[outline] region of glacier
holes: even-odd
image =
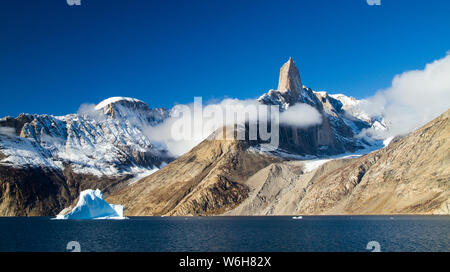
[[[93,189],[89,189],[81,192],[78,201],[76,205],[69,213],[63,214],[64,210],[59,214],[57,215],[56,219],[128,219],[123,216],[123,205],[108,204],[104,199],[102,192],[98,189],[94,190]]]

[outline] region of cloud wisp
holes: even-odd
[[[394,77],[391,87],[379,91],[373,96],[361,102],[361,108],[371,116],[383,116],[389,125],[389,131],[376,131],[372,129],[363,131],[363,133],[372,135],[378,138],[386,138],[391,136],[404,135],[420,127],[438,116],[450,108],[450,55],[448,52],[445,57],[427,64],[423,70],[418,70],[408,71]]]

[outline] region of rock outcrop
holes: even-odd
[[[296,66],[292,58],[289,58],[288,62],[287,62],[281,67],[280,71],[278,89],[279,92],[286,95],[286,100],[289,102],[296,102],[296,98],[300,96],[303,90],[301,79],[298,68]]]
[[[339,154],[347,152],[354,152],[377,144],[355,136],[363,129],[371,126],[371,120],[362,120],[357,117],[350,114],[344,109],[341,101],[330,96],[324,92],[315,92],[311,89],[301,85],[301,80],[299,72],[291,57],[281,68],[280,73],[278,90],[271,90],[257,99],[262,103],[268,105],[278,105],[281,112],[288,110],[289,108],[298,104],[306,104],[314,108],[321,114],[322,118],[321,124],[312,126],[305,128],[295,127],[290,125],[280,124],[280,148],[294,154],[323,156]]]

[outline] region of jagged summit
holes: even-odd
[[[278,92],[279,91],[283,93],[291,91],[293,96],[297,96],[301,93],[302,87],[302,85],[300,75],[298,69],[295,64],[295,63],[291,56],[288,61],[281,67],[280,72],[278,88]]]
[[[295,63],[291,56],[288,61],[282,66],[280,70],[279,81],[277,90],[271,90],[267,93],[261,96],[258,100],[265,104],[279,105],[282,111],[297,103],[306,103],[314,107],[320,104],[320,103],[313,93],[309,88],[303,87],[300,76],[299,71],[295,64]]]

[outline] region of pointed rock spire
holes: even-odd
[[[291,56],[288,61],[281,67],[280,72],[278,90],[282,93],[291,92],[293,96],[296,96],[301,93],[302,87],[301,79],[299,73],[299,72]]]

